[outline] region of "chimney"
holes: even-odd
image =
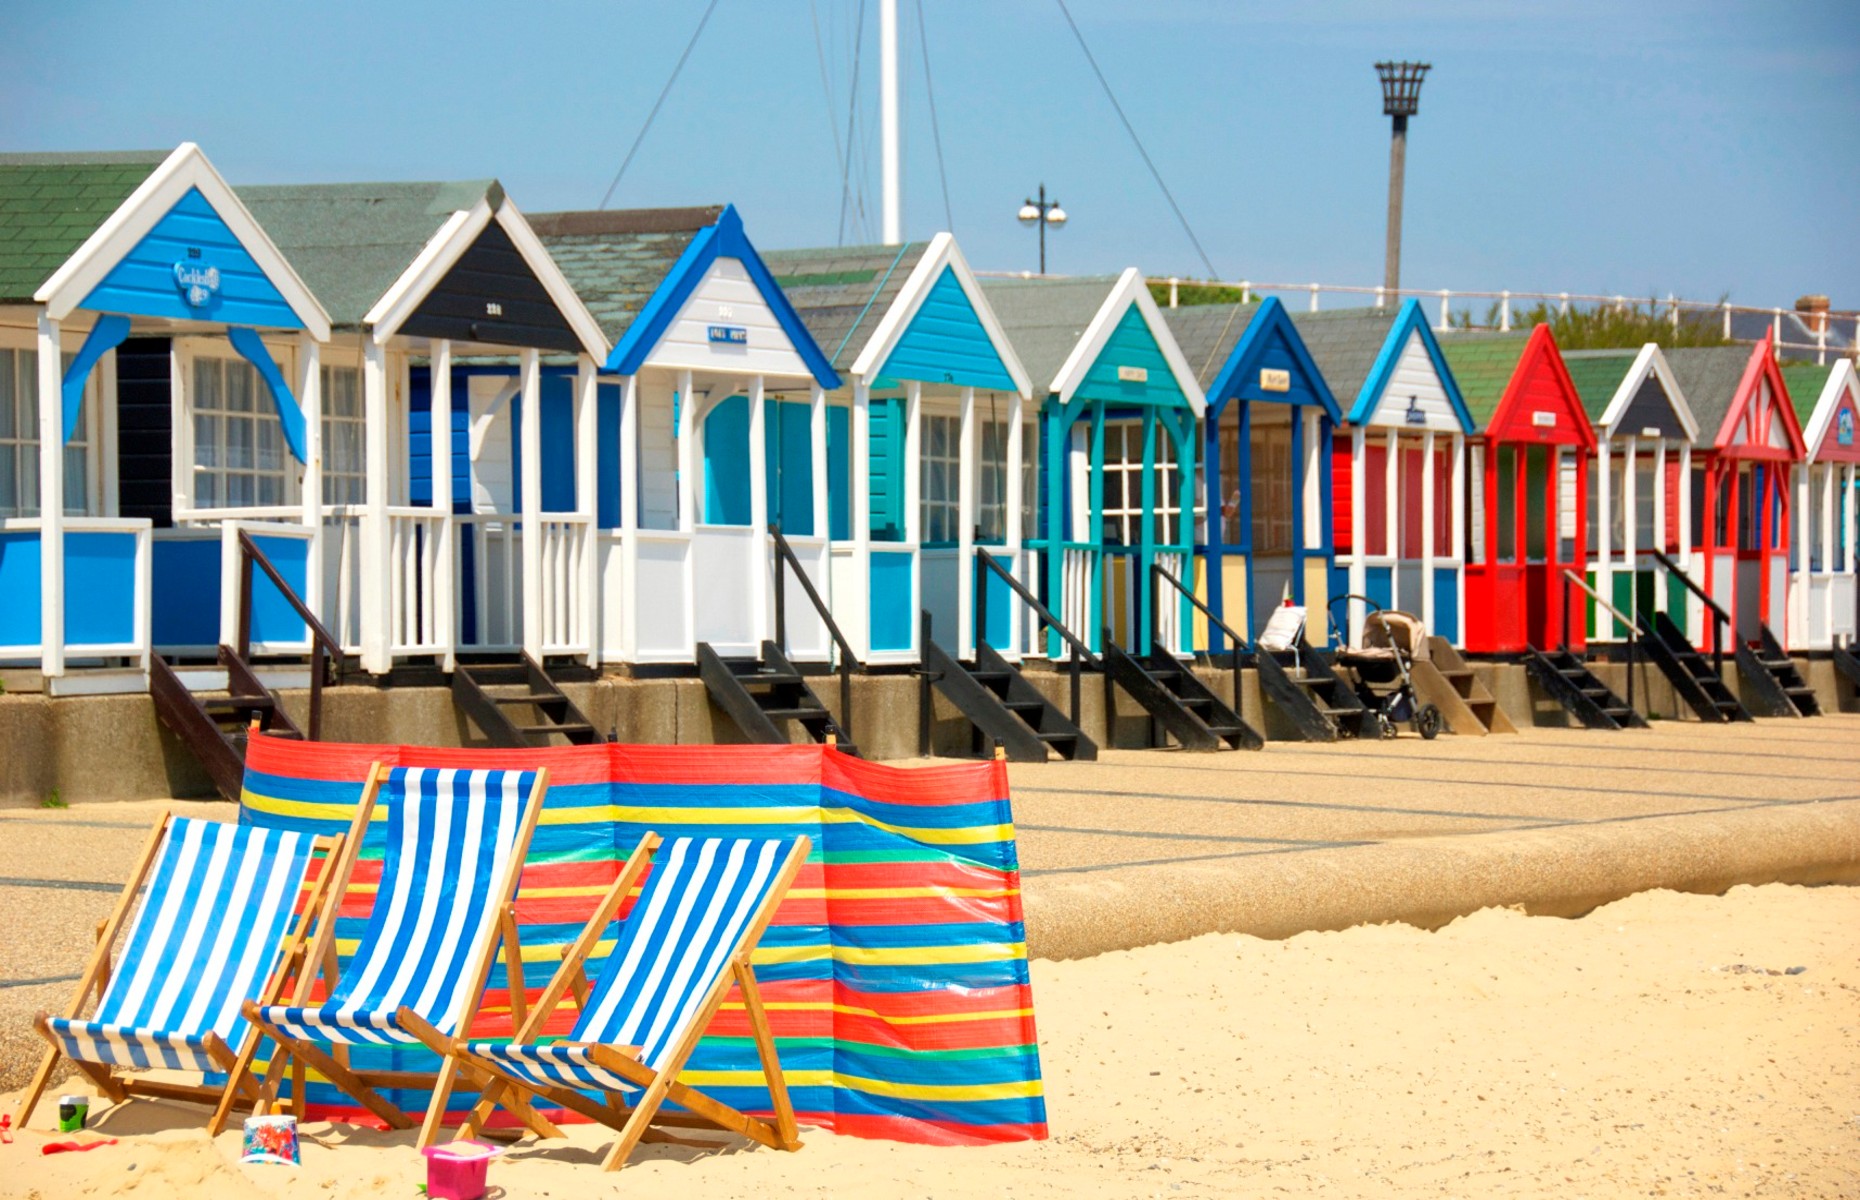
[[[1819,335],[1827,330],[1829,321],[1830,299],[1827,295],[1803,295],[1795,301],[1795,310],[1803,316],[1803,322],[1809,333]]]

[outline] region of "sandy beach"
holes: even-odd
[[[732,1143],[715,1152],[652,1146],[616,1177],[596,1169],[603,1134],[577,1127],[569,1143],[523,1141],[490,1171],[503,1196],[1027,1197],[1224,1196],[1860,1196],[1860,889],[1763,886],[1716,897],[1655,892],[1629,897],[1574,920],[1487,909],[1431,933],[1401,924],[1302,934],[1280,942],[1221,934],[1033,968],[1053,1138],[1046,1143],[940,1150],[807,1132],[807,1147],[793,1156]],[[146,1101],[94,1117],[93,1128],[122,1142],[82,1155],[40,1156],[45,1117],[0,1150],[0,1196],[281,1196],[410,1196],[425,1174],[408,1138],[319,1123],[305,1126],[302,1168],[241,1166],[236,1132],[208,1142],[190,1110]]]

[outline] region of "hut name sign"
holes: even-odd
[[[708,330],[708,341],[715,344],[746,345],[747,341],[747,327],[719,325],[709,325]]]
[[[221,277],[217,267],[200,261],[198,250],[190,250],[190,259],[174,263],[173,270],[175,282],[185,301],[191,308],[205,308],[220,289]]]
[[[1274,392],[1290,392],[1290,370],[1282,369],[1262,368],[1260,372],[1260,387],[1263,391]]]
[[[1557,423],[1557,414],[1553,411],[1533,411],[1531,418],[1532,425],[1538,427],[1555,427]]]

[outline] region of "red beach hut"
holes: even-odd
[[[1758,642],[1766,625],[1783,648],[1790,644],[1786,621],[1792,516],[1789,484],[1792,468],[1806,459],[1803,435],[1768,335],[1758,345],[1676,349],[1668,353],[1669,363],[1699,423],[1690,482],[1695,581],[1730,615],[1733,636],[1745,642]],[[1702,619],[1687,625],[1698,637],[1701,650],[1711,647],[1711,621]]]
[[[1540,325],[1528,333],[1443,335],[1441,345],[1475,426],[1467,476],[1469,517],[1465,628],[1466,650],[1499,655],[1564,645],[1580,653],[1584,634],[1580,603],[1564,571],[1583,572],[1588,496],[1587,459],[1595,453],[1595,435],[1548,326]]]

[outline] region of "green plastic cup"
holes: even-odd
[[[88,1110],[89,1098],[85,1096],[67,1095],[60,1098],[58,1128],[62,1132],[74,1132],[82,1130],[85,1126]]]

